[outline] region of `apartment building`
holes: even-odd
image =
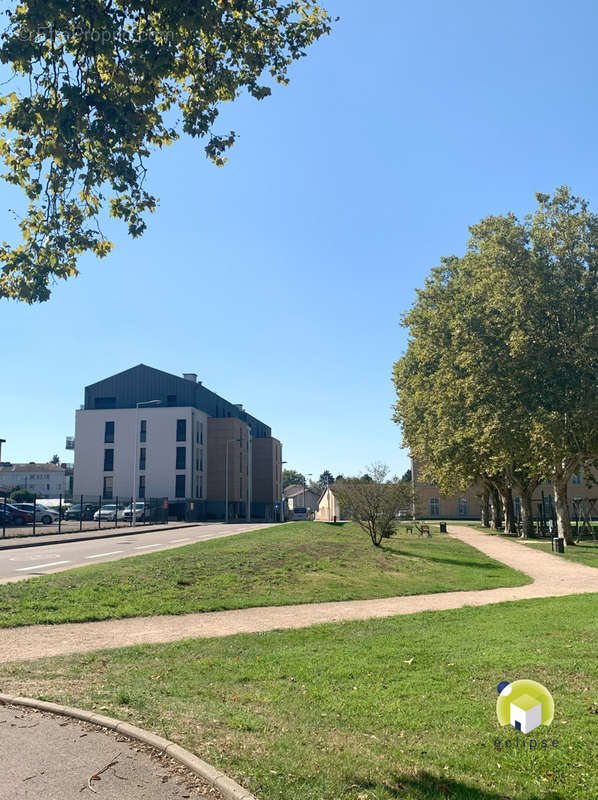
[[[266,518],[281,500],[276,491],[280,484],[281,446],[267,425],[246,412],[241,404],[231,403],[202,385],[195,373],[187,373],[180,377],[142,364],[86,387],[84,407],[76,412],[74,496],[87,495],[100,496],[107,502],[125,498],[165,498],[172,504],[191,502],[201,518],[225,518],[227,498],[230,519]],[[269,493],[262,488],[264,470],[275,475]],[[252,504],[254,481],[259,489],[260,503],[256,508]],[[254,447],[259,454],[257,471],[252,469]],[[263,458],[262,451],[271,454],[270,460]]]

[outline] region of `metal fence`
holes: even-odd
[[[35,496],[28,502],[19,502],[6,495],[0,495],[0,522],[2,538],[69,533],[146,525],[167,524],[169,519],[169,504],[167,498],[150,498],[134,502],[132,497],[107,500],[97,495],[84,495],[67,499],[61,496],[56,500],[49,501]]]

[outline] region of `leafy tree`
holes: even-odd
[[[346,479],[340,483],[336,483],[334,491],[340,505],[360,526],[369,536],[374,546],[379,547],[383,538],[387,538],[394,532],[397,512],[412,505],[412,490],[410,485],[395,479],[387,480],[388,467],[380,462],[368,467],[370,480]]]
[[[54,464],[55,465],[59,465],[60,463],[60,458],[58,454],[54,454],[51,459],[50,463]]]
[[[88,250],[102,258],[113,248],[100,229],[101,212],[107,205],[112,216],[125,222],[132,237],[140,236],[146,228],[145,213],[154,211],[157,200],[146,188],[146,160],[153,149],[172,144],[182,133],[207,140],[204,152],[218,167],[223,165],[236,133],[215,131],[220,104],[234,100],[244,90],[259,101],[272,93],[263,76],[267,72],[275,82],[287,84],[289,66],[304,55],[307,47],[331,30],[331,17],[313,0],[203,0],[199,2],[158,0],[143,4],[134,0],[75,0],[67,4],[48,0],[23,0],[7,11],[8,23],[0,49],[0,61],[9,68],[16,83],[1,101],[0,124],[5,131],[0,143],[0,155],[6,166],[5,179],[23,190],[29,204],[19,224],[23,243],[0,245],[0,296],[32,302],[48,300],[51,280],[77,275],[77,257]]]
[[[11,490],[10,495],[9,495],[12,502],[17,503],[30,503],[34,501],[35,495],[27,489],[19,487],[15,487],[15,488]]]
[[[305,476],[301,473],[294,470],[289,469],[285,469],[282,473],[282,477],[283,489],[290,485],[298,484],[303,485],[305,482]]]
[[[436,481],[444,493],[479,481],[493,502],[495,521],[498,517],[495,493],[500,494],[506,529],[513,529],[512,489],[516,488],[521,496],[525,532],[532,528],[531,496],[542,477],[553,480],[560,536],[571,539],[565,486],[578,465],[598,452],[598,397],[594,387],[598,358],[598,267],[594,253],[598,251],[598,219],[588,211],[587,204],[563,187],[552,196],[537,195],[539,207],[533,216],[520,223],[514,216],[488,217],[470,229],[472,233],[465,256],[447,258],[432,272],[404,321],[412,334],[406,354],[395,364],[394,379],[398,397],[394,418],[402,424],[405,442],[420,462],[423,476]]]
[[[412,480],[412,472],[410,468],[406,470],[406,471],[401,478],[401,481],[410,483]]]
[[[318,486],[322,491],[335,482],[335,478],[329,470],[325,470],[325,471],[321,473],[317,482]]]

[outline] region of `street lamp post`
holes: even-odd
[[[282,474],[283,472],[283,465],[288,462],[282,460],[282,445],[281,448],[280,474],[280,523],[284,522],[284,495]]]
[[[136,409],[134,431],[133,462],[133,482],[132,501],[131,516],[132,524],[134,527],[136,523],[137,487],[137,459],[138,439],[139,417],[139,408],[148,405],[156,405],[162,402],[159,400],[151,400],[149,401],[141,401],[136,404]]]
[[[242,443],[242,438],[237,438],[235,439],[230,439],[226,441],[225,473],[225,523],[229,523],[229,453],[229,444],[236,442],[240,444]]]

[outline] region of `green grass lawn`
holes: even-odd
[[[161,614],[173,614],[272,605],[355,599],[519,585],[529,582],[529,578],[485,556],[477,550],[434,530],[431,539],[404,533],[385,541],[383,548],[374,548],[366,534],[354,523],[336,524],[300,522],[163,551],[81,568],[0,586],[0,627],[42,623],[56,623]]]
[[[137,647],[0,666],[2,690],[94,709],[139,724],[186,746],[248,786],[260,800],[508,800],[588,800],[598,797],[598,684],[596,595],[582,595],[402,616],[381,620],[322,625],[300,630]],[[509,726],[501,729],[495,715],[497,683],[524,677],[540,681],[552,692],[555,702],[555,721],[524,737]],[[517,735],[529,746],[495,749],[496,739],[514,741]],[[541,747],[541,742],[555,739],[559,747]],[[539,743],[530,751],[529,740]]]
[[[586,540],[578,543],[572,546],[566,546],[564,554],[557,554],[560,558],[564,557],[569,560],[574,561],[598,568],[598,541]],[[546,552],[552,552],[550,541],[542,540],[524,540],[518,539],[519,542],[532,548]]]
[[[571,546],[566,546],[564,554],[556,554],[559,558],[563,558],[590,566],[598,568],[598,541],[587,538]],[[501,531],[496,532],[475,523],[474,527],[484,533],[492,535],[499,535],[503,537],[534,549],[550,553],[552,552],[551,539],[524,539],[514,536],[504,535]]]

